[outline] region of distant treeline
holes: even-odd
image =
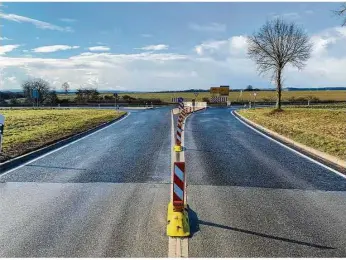
[[[0,91],[0,100],[8,99],[17,98],[24,98],[24,93],[22,92],[16,92],[4,91]]]

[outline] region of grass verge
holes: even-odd
[[[125,112],[113,111],[115,110],[83,109],[2,109],[0,113],[5,116],[5,124],[3,146],[2,152],[0,156],[0,162],[19,156],[45,146],[46,145],[92,128],[120,117]]]
[[[298,142],[342,159],[346,161],[346,110],[338,109],[331,110],[327,109],[285,108],[281,113],[273,113],[271,108],[259,108],[257,109],[249,109],[237,111],[238,113],[246,118],[282,135],[292,139]]]

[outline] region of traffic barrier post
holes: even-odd
[[[173,178],[172,201],[168,204],[167,227],[167,235],[173,237],[185,237],[190,235],[190,231],[187,207],[185,199],[185,162],[175,162],[173,169]]]

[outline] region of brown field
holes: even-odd
[[[295,108],[285,108],[284,112],[276,113],[269,113],[273,110],[269,108],[260,108],[256,109],[250,109],[240,110],[239,114],[267,128],[294,140],[298,142],[314,148],[318,150],[346,160],[346,114],[345,109],[317,109]]]
[[[296,99],[303,98],[314,97],[322,101],[330,100],[335,101],[346,101],[346,90],[334,90],[332,91],[282,91],[282,97],[283,101],[288,101],[292,98]],[[119,96],[128,95],[132,97],[139,98],[157,98],[163,100],[161,101],[170,102],[173,97],[182,97],[189,100],[195,98],[194,93],[184,92],[176,92],[174,93],[127,93],[120,93]],[[256,100],[253,94],[255,92],[245,92],[243,91],[241,95],[240,92],[230,92],[229,97],[230,102],[243,101],[247,102]],[[276,101],[276,91],[257,91],[256,101]],[[195,101],[201,101],[205,97],[209,98],[212,96],[207,92],[200,92]],[[71,100],[75,98],[76,94],[60,94],[58,98],[66,98]],[[105,95],[112,96],[112,94],[100,94],[103,96]]]

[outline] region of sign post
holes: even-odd
[[[37,103],[37,108],[39,105],[39,94],[37,89],[33,89],[32,91],[32,95],[34,99],[34,102]]]
[[[5,117],[4,116],[0,114],[0,152],[1,154],[2,147],[3,135],[4,129],[4,125]]]
[[[117,109],[117,102],[118,94],[116,93],[114,93],[115,103],[115,109]]]

